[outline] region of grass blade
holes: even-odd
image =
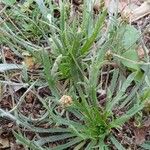
[[[43,139],[43,136],[40,140],[36,141],[37,144],[42,146],[43,145],[50,142],[55,142],[61,140],[65,140],[69,138],[75,137],[75,135],[68,133],[67,134],[53,135],[55,136],[44,137]]]
[[[0,72],[4,72],[5,71],[17,69],[18,70],[19,69],[23,69],[23,65],[11,64],[0,64]]]
[[[110,138],[112,142],[118,150],[126,150],[118,141],[114,136],[111,136]]]
[[[77,137],[73,139],[70,139],[72,140],[68,142],[68,143],[57,146],[54,148],[51,149],[53,150],[63,150],[73,146],[74,145],[83,141],[84,140],[78,137]]]
[[[13,132],[15,137],[19,142],[25,146],[27,146],[33,150],[45,150],[43,148],[38,145],[36,145],[36,144],[25,137],[20,133]]]
[[[99,33],[104,24],[105,18],[107,14],[107,10],[104,10],[103,12],[99,17],[94,30],[92,35],[91,36],[86,42],[81,49],[81,53],[83,54],[87,52],[88,52],[88,51],[92,45]]]

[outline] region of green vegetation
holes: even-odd
[[[23,3],[18,3],[13,0],[11,1],[2,1],[7,5],[1,10],[0,23],[0,43],[9,47],[15,54],[19,56],[24,52],[30,53],[41,66],[43,70],[40,72],[40,76],[36,81],[28,76],[27,69],[25,66],[21,66],[22,72],[22,80],[29,85],[27,92],[41,85],[48,85],[52,95],[42,98],[38,93],[34,93],[43,106],[44,112],[39,118],[34,120],[26,116],[19,111],[19,107],[24,100],[24,94],[13,109],[9,111],[0,110],[0,116],[4,116],[13,119],[20,126],[35,133],[35,138],[31,141],[20,131],[14,131],[13,133],[18,142],[22,144],[26,147],[35,150],[47,150],[45,149],[59,150],[68,148],[76,150],[81,149],[89,150],[94,149],[107,150],[113,145],[119,150],[124,150],[126,149],[118,140],[115,136],[113,130],[116,129],[121,129],[126,122],[138,115],[144,107],[150,96],[150,81],[148,68],[150,64],[148,55],[142,60],[140,60],[136,50],[140,38],[140,34],[137,29],[125,22],[119,19],[117,15],[108,17],[106,8],[102,8],[100,14],[94,14],[92,10],[93,6],[92,0],[87,1],[81,6],[82,12],[77,12],[73,11],[72,5],[69,1],[65,0],[58,5],[50,0],[34,0],[28,0]],[[60,102],[63,95],[67,95],[70,101],[67,105],[64,101]],[[98,94],[105,90],[105,96],[103,104]],[[48,123],[49,128],[43,128],[38,125]],[[65,85],[63,91],[60,87],[60,82]],[[120,110],[124,112],[121,115],[116,112]],[[48,135],[45,137],[41,136],[42,132]],[[51,145],[47,143],[56,143],[56,146]],[[148,145],[146,142],[143,147]]]

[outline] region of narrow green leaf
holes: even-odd
[[[101,150],[108,150],[108,145],[106,145],[104,141],[104,137],[99,140],[99,143],[96,147],[95,145],[95,149],[97,147]]]
[[[6,5],[12,5],[17,1],[15,0],[1,0],[3,4],[4,3]]]
[[[91,36],[92,32],[94,27],[93,28],[94,22],[94,20],[92,16],[93,16],[93,0],[87,0],[89,1],[84,1],[83,8],[83,18],[82,16],[83,21],[81,26],[83,31],[84,29],[85,31],[85,33],[88,38]]]
[[[137,41],[140,37],[140,35],[138,31],[135,27],[130,25],[126,25],[125,27],[125,31],[122,42],[123,42],[124,47],[126,48],[124,49],[128,49],[135,45]]]
[[[113,73],[113,78],[112,76],[111,83],[109,88],[112,94],[113,93],[115,92],[115,88],[117,84],[117,80],[119,75],[119,69],[115,69]]]
[[[135,49],[131,49],[122,54],[123,57],[129,59],[133,61],[137,61],[137,63],[139,59],[138,56],[137,51]],[[131,69],[138,70],[140,70],[140,66],[138,64],[134,64],[126,60],[121,60],[122,64],[127,67]]]
[[[111,136],[110,138],[112,142],[118,150],[126,150],[118,141],[114,136]]]
[[[86,141],[84,141],[80,143],[76,146],[75,146],[73,150],[78,150],[83,149],[85,144],[86,144]]]
[[[120,104],[119,109],[123,109],[121,108],[125,107],[125,105],[129,102],[131,101],[129,100],[133,100],[135,98],[138,88],[139,90],[139,85],[138,85],[132,89],[132,91],[124,101]]]
[[[23,146],[28,146],[28,148],[31,148],[33,150],[45,150],[43,148],[38,145],[37,145],[32,141],[31,141],[25,137],[22,136],[21,133],[19,133],[13,132],[14,135],[16,139],[20,142],[21,142],[21,144],[25,145]]]
[[[114,97],[111,101],[107,102],[106,107],[106,111],[109,112],[112,110],[115,105],[119,103],[119,101],[120,101],[126,98],[127,96],[125,93],[127,88],[129,87],[131,83],[134,79],[136,75],[136,73],[133,73],[129,75],[126,80],[123,84],[121,88],[116,96],[117,97]]]
[[[85,149],[85,150],[89,150],[94,149],[92,148],[96,145],[97,141],[95,140],[91,140],[93,141],[90,141],[86,148]]]
[[[150,150],[150,141],[146,141],[146,142],[139,146],[145,149],[146,150]]]
[[[61,2],[60,5],[60,26],[62,33],[65,29],[65,22],[66,24],[65,17],[65,8],[64,4],[65,6],[64,2]]]
[[[59,127],[55,128],[51,128],[47,129],[30,126],[28,123],[27,125],[24,125],[31,130],[31,131],[39,133],[68,133],[72,131],[68,128],[61,128]],[[23,125],[23,124],[22,123],[22,125]]]
[[[51,72],[51,68],[52,66],[51,61],[49,57],[49,55],[44,49],[41,53],[42,57],[42,61],[44,68],[44,73],[47,81],[49,85],[50,90],[51,90],[53,95],[55,95],[58,100],[59,98],[59,94],[57,89],[56,86],[55,80],[53,76],[52,77],[50,70]]]
[[[113,128],[116,127],[114,128],[119,127],[122,125],[127,121],[133,116],[137,113],[143,109],[144,105],[143,103],[140,105],[136,104],[130,109],[126,112],[127,113],[119,117],[113,121],[111,123],[111,127]]]
[[[63,150],[69,148],[82,141],[84,140],[78,137],[77,137],[73,139],[69,139],[71,140],[65,144],[59,145],[54,148],[51,149],[53,150]]]
[[[89,39],[87,39],[87,40],[84,45],[83,45],[81,49],[81,53],[83,54],[89,51],[89,50],[93,43],[96,39],[96,38],[98,35],[100,31],[104,24],[105,18],[107,14],[107,10],[105,9],[101,15],[100,15],[98,19],[94,30],[93,33]]]
[[[136,72],[135,72],[131,74],[127,77],[127,78],[125,82],[123,84],[121,88],[121,91],[123,92],[127,91],[126,90],[130,85],[133,80],[134,82],[135,75],[136,77]]]
[[[54,142],[61,140],[63,140],[74,137],[76,136],[70,133],[66,133],[66,134],[55,135],[47,137],[42,137],[41,139],[36,141],[37,144],[42,146],[43,145],[47,143]]]
[[[58,71],[59,65],[61,63],[62,59],[62,54],[61,54],[56,58],[51,70],[51,74],[53,77],[53,79],[56,75]]]
[[[48,18],[48,12],[43,0],[35,0],[38,5],[39,8],[42,13],[43,16],[47,19],[48,19],[47,16]],[[49,14],[51,17],[52,15],[53,14]]]
[[[23,65],[12,64],[8,64],[4,63],[6,64],[0,64],[0,72],[2,72],[10,70],[17,69],[18,70],[19,69],[23,69]]]

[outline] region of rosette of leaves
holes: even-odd
[[[70,95],[72,98],[72,103],[66,107],[62,107],[57,99],[53,97],[49,98],[45,101],[41,99],[41,101],[46,109],[47,110],[46,115],[42,122],[48,121],[51,128],[47,129],[36,128],[30,124],[26,125],[27,128],[30,128],[30,130],[36,131],[37,137],[31,141],[29,140],[20,133],[14,133],[17,140],[22,144],[32,149],[38,150],[52,149],[56,150],[67,149],[84,149],[88,150],[93,149],[110,149],[110,148],[112,144],[119,150],[121,149],[126,150],[113,135],[112,129],[121,128],[124,124],[126,122],[138,112],[143,109],[145,102],[143,95],[141,101],[137,93],[138,89],[140,89],[140,85],[134,86],[130,89],[130,93],[127,93],[127,89],[133,84],[136,73],[133,73],[126,78],[126,80],[122,79],[118,69],[114,71],[110,85],[108,89],[105,103],[102,108],[98,97],[93,96],[97,94],[97,87],[94,86],[94,82],[98,82],[96,77],[96,81],[91,70],[90,79],[86,81],[84,87],[79,85],[75,88],[70,89]],[[116,108],[118,110],[124,108],[125,110],[122,115],[117,115],[115,112]],[[49,133],[47,137],[43,137],[37,132],[43,132],[41,131]],[[111,141],[111,144],[106,143],[106,141]]]

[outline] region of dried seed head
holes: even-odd
[[[133,14],[131,10],[129,9],[125,9],[123,12],[122,10],[121,17],[123,20],[123,21],[130,22],[131,18]]]
[[[63,107],[67,107],[71,106],[73,102],[71,97],[67,95],[63,95],[59,101],[59,102]]]
[[[106,60],[111,61],[112,59],[112,54],[110,50],[108,50],[105,55]]]

